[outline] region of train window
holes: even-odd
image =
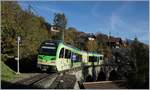
[[[93,61],[93,57],[89,56],[89,62],[92,62]]]
[[[82,55],[78,54],[77,55],[77,62],[81,62],[82,60]]]
[[[89,62],[96,62],[97,60],[97,58],[93,56],[89,56]]]
[[[103,59],[101,55],[100,60],[102,60]]]
[[[100,61],[100,57],[98,57],[99,62]]]
[[[79,54],[77,54],[77,62],[81,61],[79,59]]]
[[[99,57],[95,57],[97,58],[97,61],[99,61]]]
[[[74,53],[72,53],[71,58],[72,61],[76,62],[77,60],[77,55]]]
[[[71,60],[75,62],[81,62],[82,60],[82,55],[75,53],[72,52],[71,56]]]
[[[71,51],[66,49],[65,52],[65,58],[70,59],[71,55]]]
[[[97,57],[97,63],[99,63],[100,57]]]
[[[82,61],[82,55],[79,54],[78,56],[78,60],[81,61]]]
[[[95,57],[95,62],[98,62],[98,57]]]
[[[59,58],[63,58],[64,52],[64,48],[62,48],[59,55]]]
[[[41,46],[39,50],[38,49],[39,54],[50,55],[55,56],[56,54],[56,47],[46,46]]]

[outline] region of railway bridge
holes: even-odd
[[[117,71],[117,66],[113,65],[112,66],[106,65],[99,65],[93,66],[95,65],[91,66],[82,66],[82,68],[80,70],[71,72],[72,74],[76,75],[77,80],[82,82],[89,81],[97,81],[99,77],[100,78],[103,80],[109,80],[110,76],[111,78],[110,74],[115,71]],[[102,76],[103,73],[105,76],[105,77]],[[103,79],[101,78],[105,78],[106,79]]]
[[[77,89],[80,87],[79,84],[85,82],[90,82],[101,81],[110,80],[114,80],[118,78],[114,75],[113,74],[117,72],[116,69],[117,71],[117,66],[113,65],[112,66],[106,65],[100,65],[94,66],[96,65],[89,66],[85,66],[83,64],[81,68],[77,68],[73,70],[68,71],[67,74],[74,75],[76,79],[76,80],[74,88]],[[64,76],[66,74],[65,72]]]

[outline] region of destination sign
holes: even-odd
[[[56,47],[53,47],[43,46],[40,48],[49,49],[56,49]]]
[[[51,45],[56,45],[53,43],[46,43],[44,44]]]

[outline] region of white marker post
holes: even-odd
[[[20,40],[20,36],[17,37],[18,48],[18,52],[17,63],[17,74],[20,74],[19,69],[19,46]]]

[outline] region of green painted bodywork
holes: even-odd
[[[56,56],[43,55],[38,55],[38,60],[47,62],[52,60],[56,60]]]
[[[38,64],[46,65],[50,65],[55,66],[56,56],[42,55],[38,55]]]

